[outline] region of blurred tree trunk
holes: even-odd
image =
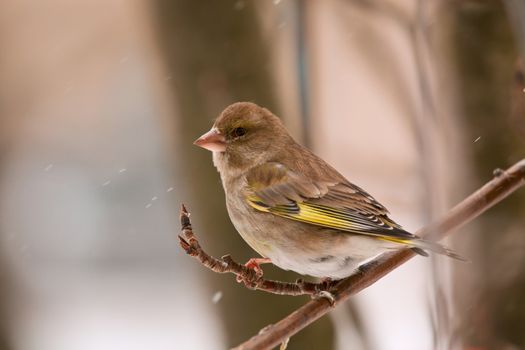
[[[454,14],[452,32],[453,52],[456,56],[457,72],[465,124],[466,138],[477,142],[467,147],[471,152],[474,173],[477,178],[477,184],[470,184],[471,189],[485,181],[495,168],[505,166],[523,158],[525,153],[523,72],[519,69],[517,47],[502,3],[490,1],[463,1],[454,3]],[[525,242],[523,231],[525,224],[525,194],[520,191],[482,217],[474,242],[479,246],[471,248],[479,251],[479,257],[469,269],[473,281],[467,289],[460,281],[458,288],[461,300],[462,331],[467,347],[492,349],[511,348],[525,348],[525,335],[522,328],[525,323]]]
[[[177,136],[176,153],[184,167],[175,171],[187,182],[186,195],[194,201],[186,203],[193,215],[196,233],[201,235],[203,244],[212,254],[219,255],[230,253],[238,260],[258,256],[242,240],[230,223],[225,207],[224,197],[218,175],[212,164],[211,154],[192,145],[193,141],[211,127],[213,119],[230,103],[245,100],[252,101],[277,112],[277,100],[273,93],[269,43],[265,42],[256,14],[255,2],[241,1],[214,1],[198,2],[190,0],[157,1],[156,6],[161,44],[172,83],[174,105],[181,117],[177,122]],[[223,291],[224,296],[219,304],[229,345],[235,345],[254,334],[262,327],[277,320],[305,302],[304,298],[281,297],[250,291],[237,284],[231,276],[215,276],[203,270],[212,280],[213,288]],[[326,319],[310,327],[308,332],[303,332],[293,338],[288,349],[331,349],[332,335],[329,323]],[[294,278],[298,277],[279,271],[269,271],[274,278]]]
[[[9,331],[11,330],[9,326],[9,314],[11,310],[9,308],[9,300],[13,287],[14,282],[13,277],[10,272],[7,265],[2,256],[0,256],[0,349],[4,350],[8,350],[12,348],[10,342]],[[5,236],[5,233],[0,226],[0,236]],[[2,157],[0,155],[0,164],[2,164],[1,161]]]
[[[16,287],[16,281],[11,270],[10,264],[6,261],[5,252],[0,250],[0,349],[5,350],[12,349],[10,333],[12,331],[9,320],[13,318],[12,297],[21,291],[15,291]],[[5,169],[4,164],[5,156],[9,148],[9,144],[11,139],[10,134],[12,123],[10,118],[3,117],[0,121],[3,124],[0,128],[0,169]],[[0,85],[0,111],[1,115],[12,115],[7,112],[13,112],[6,106],[13,107],[8,105],[6,89],[8,85],[7,81],[3,81]],[[0,222],[0,239],[4,239],[8,236],[4,226]],[[0,177],[3,177],[3,171],[0,170]],[[3,67],[0,67],[1,72]]]
[[[12,266],[7,262],[6,251],[0,250],[0,349],[5,350],[13,349],[11,333],[13,330],[10,320],[20,315],[12,315],[17,307],[13,307],[14,302],[13,295],[20,295],[21,291],[17,289],[17,281],[12,270]],[[10,67],[4,62],[0,60],[0,75],[5,78],[0,81],[0,119],[0,178],[3,178],[7,155],[10,149],[13,137],[16,133],[14,125],[17,117],[20,112],[18,104],[10,99],[11,80],[5,79],[6,75],[1,73],[6,73]],[[0,239],[6,239],[7,235],[3,222],[0,222]]]

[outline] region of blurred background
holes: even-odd
[[[247,99],[269,108],[282,118],[294,136],[387,206],[395,219],[412,231],[433,220],[491,178],[494,168],[505,168],[525,156],[525,79],[521,57],[525,49],[525,6],[522,0],[243,0],[199,1],[3,0],[0,9],[0,350],[174,349],[223,349],[235,346],[308,301],[306,297],[282,297],[251,291],[236,283],[233,276],[212,274],[182,252],[177,243],[179,205],[183,201],[191,211],[195,231],[206,249],[217,257],[228,253],[240,262],[256,256],[235,231],[226,214],[222,189],[209,153],[192,145],[192,141],[209,129],[215,117],[230,103]],[[415,258],[291,339],[288,349],[525,349],[525,298],[525,190],[521,190],[456,234],[448,244],[472,261],[468,265],[441,257]],[[294,281],[298,276],[265,266],[266,276]]]

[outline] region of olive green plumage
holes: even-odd
[[[364,190],[350,182],[332,167],[311,152],[294,141],[278,118],[269,111],[252,103],[240,102],[227,107],[216,120],[211,130],[196,141],[197,145],[213,151],[213,161],[220,174],[225,192],[228,211],[233,224],[248,244],[260,254],[279,267],[318,277],[341,278],[348,276],[360,265],[389,249],[408,247],[423,255],[428,250],[456,258],[460,257],[441,245],[420,238],[404,230],[388,216],[388,210]]]

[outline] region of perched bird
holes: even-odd
[[[340,279],[348,276],[360,266],[387,250],[403,247],[407,247],[422,255],[427,256],[426,250],[456,258],[460,257],[442,245],[422,239],[404,230],[389,217],[387,209],[361,188],[353,184],[323,160],[298,143],[291,137],[278,117],[266,109],[250,102],[239,102],[228,106],[219,116],[210,130],[193,143],[213,152],[213,161],[220,174],[225,193],[227,209],[232,222],[245,241],[264,258],[250,259],[246,265],[262,275],[260,264],[270,262],[283,269],[295,271],[300,274],[331,279]]]

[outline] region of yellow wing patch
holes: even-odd
[[[257,196],[252,194],[246,197],[250,206],[259,211],[271,213],[275,215],[311,224],[345,231],[364,234],[365,233],[372,234],[374,230],[389,230],[395,227],[387,224],[375,216],[365,217],[360,216],[359,214],[306,202],[291,202],[286,205],[269,206],[263,203]]]

